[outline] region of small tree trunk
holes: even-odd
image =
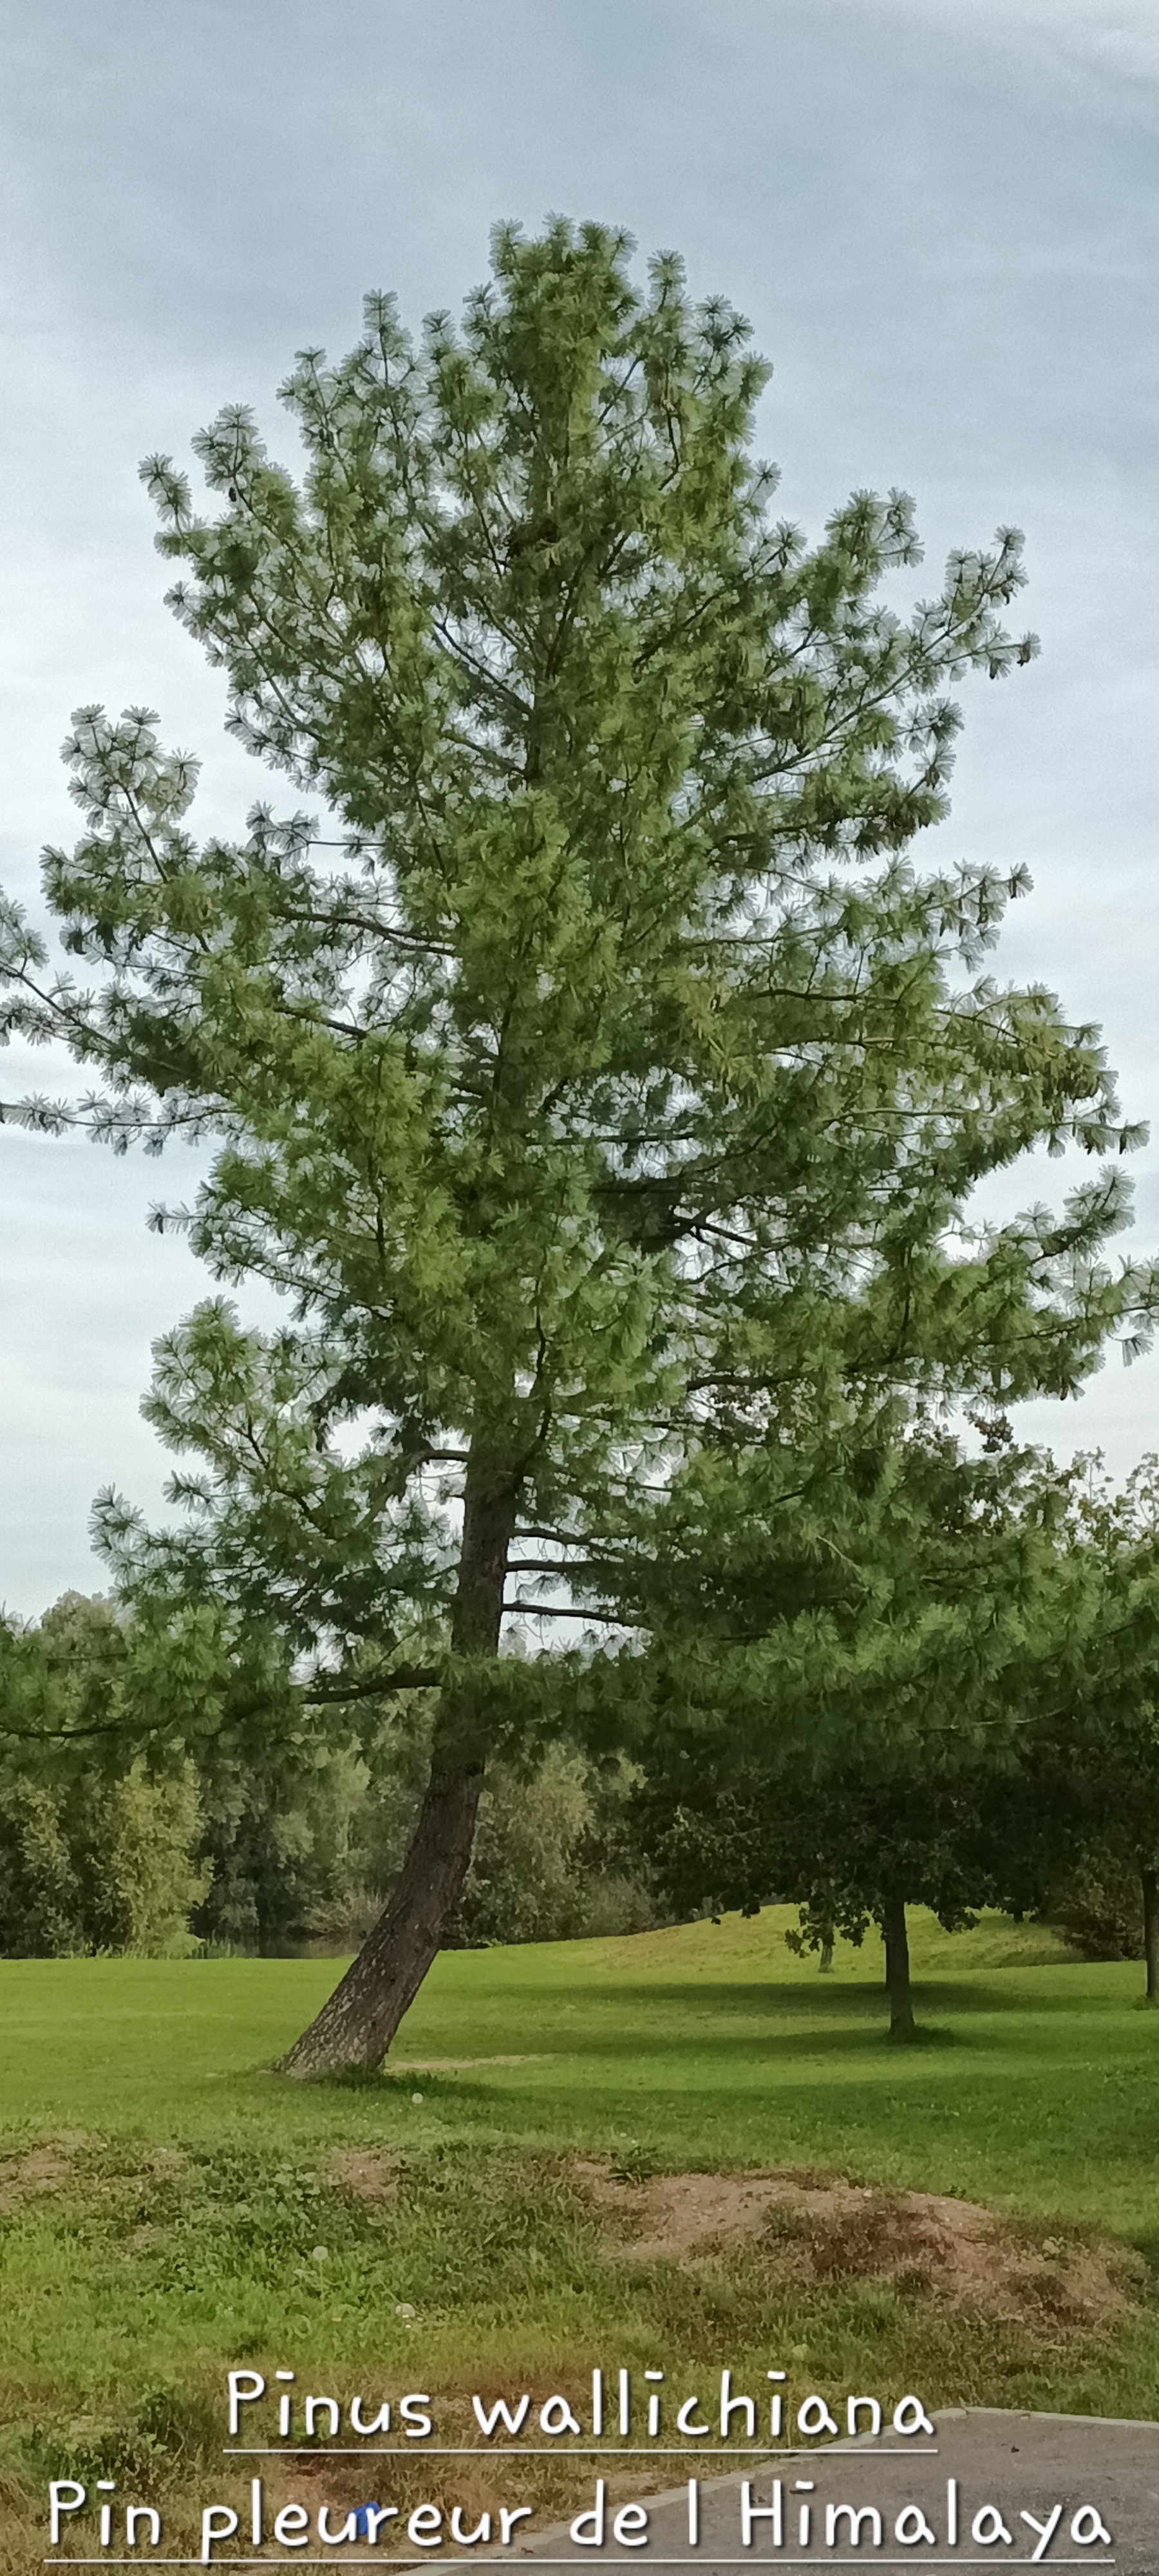
[[[893,1890],[886,1899],[882,1915],[886,1960],[886,1983],[890,2004],[890,2037],[907,2041],[916,2035],[910,1981],[910,1964],[905,1899],[899,1891]]]
[[[280,2063],[280,2071],[300,2078],[352,2069],[372,2069],[381,2063],[440,1946],[442,1931],[457,1901],[469,1866],[486,1759],[468,1682],[454,1680],[440,1693],[429,1779],[397,1886],[359,1953],[322,2010]],[[473,1454],[466,1474],[463,1533],[451,1643],[456,1654],[494,1656],[499,1641],[507,1563],[517,1500],[511,1477],[500,1478]]]
[[[832,1934],[828,1934],[823,1940],[820,1953],[819,1964],[819,1973],[831,1973],[833,1965],[834,1941]]]
[[[1159,2007],[1159,1878],[1153,1866],[1142,1866],[1140,1872],[1143,1904],[1146,1975],[1146,2004],[1154,2008]]]

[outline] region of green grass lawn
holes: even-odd
[[[14,2567],[32,2546],[20,2507],[50,2473],[187,2481],[220,2452],[224,2373],[230,2362],[286,2363],[317,2388],[462,2391],[484,2385],[568,2386],[598,2361],[662,2362],[675,2376],[725,2361],[756,2372],[792,2352],[816,2387],[921,2388],[933,2402],[1016,2402],[1112,2413],[1159,2413],[1159,2316],[1143,2275],[1130,2310],[1100,2332],[952,2306],[914,2279],[803,2277],[773,2239],[680,2262],[618,2260],[584,2184],[582,2158],[623,2173],[815,2167],[873,2186],[916,2188],[983,2202],[1026,2232],[1113,2233],[1159,2264],[1159,2018],[1142,2009],[1139,1967],[1076,1965],[1051,1938],[992,1917],[952,1941],[917,1916],[913,1947],[924,2043],[901,2051],[886,2040],[879,1946],[839,1950],[833,1976],[791,1956],[780,1936],[789,1912],[632,1938],[441,1956],[398,2041],[400,2065],[372,2083],[292,2085],[266,2071],[335,1981],[334,1961],[37,1961],[0,1963],[0,2393]],[[355,2150],[380,2159],[388,2190],[377,2199],[335,2185],[335,2158]]]
[[[779,1935],[791,1912],[770,1909],[755,1922],[701,1923],[638,1937],[441,1955],[398,2039],[397,2059],[476,2061],[423,2076],[421,2089],[391,2072],[368,2089],[283,2083],[265,2070],[320,2003],[341,1969],[335,1961],[36,1961],[0,1963],[0,2123],[33,2133],[61,2125],[114,2136],[304,2148],[330,2140],[387,2139],[410,2152],[454,2140],[532,2142],[613,2153],[628,2139],[666,2168],[820,2163],[870,2179],[974,2196],[999,2208],[1101,2222],[1139,2241],[1159,2232],[1159,2022],[1140,2008],[1141,1970],[1133,1965],[1081,1966],[1046,1934],[986,1917],[974,1933],[950,1938],[919,1914],[912,1943],[924,2045],[901,2051],[885,2041],[880,1943],[840,1948],[831,1978],[789,1953]]]

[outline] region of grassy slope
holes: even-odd
[[[1139,2005],[1141,1971],[1133,1966],[1079,1966],[1046,1935],[986,1917],[974,1933],[948,1939],[929,1918],[915,1917],[913,1952],[926,2045],[901,2052],[884,2043],[880,1943],[839,1948],[834,1976],[792,1957],[778,1936],[790,1909],[768,1909],[757,1922],[700,1923],[637,1938],[442,1955],[399,2037],[400,2058],[523,2059],[425,2076],[420,2107],[400,2076],[364,2092],[277,2084],[263,2070],[319,2004],[338,1972],[334,1961],[37,1961],[0,1963],[0,2121],[36,2131],[54,2125],[167,2138],[310,2141],[388,2137],[410,2147],[459,2135],[614,2149],[628,2137],[667,2168],[815,2162],[873,2179],[972,2195],[1002,2208],[1102,2222],[1137,2239],[1159,2229],[1159,2177],[1154,2146],[1159,2098],[1159,2030]]]
[[[560,2152],[577,2147],[631,2168],[814,2165],[982,2200],[1042,2225],[1110,2228],[1159,2253],[1159,2026],[1139,2005],[1140,1969],[1075,1965],[1048,1939],[991,1918],[952,1942],[918,1917],[913,1948],[927,2044],[899,2053],[884,2040],[879,1949],[840,1950],[832,1978],[791,1957],[777,1936],[788,1914],[634,1938],[441,1957],[400,2039],[401,2058],[504,2059],[354,2086],[287,2086],[263,2071],[334,1982],[334,1962],[3,1962],[0,1975],[0,2150],[69,2131],[68,2164],[48,2191],[19,2198],[0,2227],[0,2295],[6,2350],[0,2405],[14,2495],[48,2471],[181,2478],[220,2445],[220,2392],[229,2360],[290,2361],[313,2386],[461,2388],[502,2373],[581,2371],[597,2360],[753,2366],[804,2346],[812,2385],[923,2388],[933,2400],[1015,2401],[1128,2414],[1159,2411],[1159,2321],[1148,2312],[1108,2342],[1078,2344],[940,2312],[927,2299],[864,2282],[791,2290],[755,2249],[686,2270],[613,2264]],[[385,2147],[402,2157],[403,2187],[395,2205],[352,2204],[327,2181],[326,2160],[341,2144]]]

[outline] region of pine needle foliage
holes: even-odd
[[[115,1144],[210,1137],[213,1168],[181,1222],[221,1288],[258,1276],[286,1293],[293,1320],[263,1337],[216,1296],[161,1345],[149,1413],[163,1439],[203,1463],[175,1480],[188,1529],[155,1537],[111,1497],[98,1506],[100,1537],[128,1593],[199,1615],[234,1654],[267,1636],[314,1699],[442,1682],[434,1778],[460,1782],[453,1841],[462,1867],[488,1745],[536,1701],[533,1662],[507,1692],[497,1653],[511,1572],[558,1568],[559,1600],[598,1604],[600,1555],[723,1404],[746,1438],[808,1439],[814,1421],[981,1388],[987,1400],[1076,1387],[1111,1332],[1146,1333],[1151,1274],[1108,1269],[1101,1248],[1125,1216],[1124,1128],[1096,1032],[1069,1026],[1046,991],[1003,988],[983,967],[1006,903],[1025,883],[983,866],[915,867],[914,837],[944,817],[961,679],[1007,672],[1036,649],[1004,624],[1024,580],[1017,532],[954,556],[926,601],[898,604],[919,551],[909,499],[856,492],[812,545],[774,510],[774,476],[752,447],[765,368],[727,302],[694,303],[676,257],[656,258],[640,283],[626,234],[558,220],[536,239],[499,227],[487,285],[413,339],[383,294],[345,361],[306,350],[281,391],[303,451],[297,474],[277,462],[245,407],[228,407],[194,443],[210,506],[165,456],[146,465],[177,614],[227,680],[232,733],[316,807],[280,816],[258,803],[236,842],[193,837],[194,759],[164,749],[151,712],[80,710],[65,749],[84,834],[45,859],[47,898],[89,980],[52,979],[40,943],[10,908],[4,920],[7,1031],[67,1042],[96,1085],[86,1102],[28,1101],[14,1114],[47,1129],[78,1119]],[[1095,1170],[1062,1212],[979,1230],[970,1198],[984,1176],[1037,1146],[1084,1148]]]

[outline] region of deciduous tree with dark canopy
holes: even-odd
[[[412,342],[387,296],[369,299],[364,338],[340,365],[307,351],[282,391],[304,455],[298,476],[273,461],[249,411],[228,408],[194,444],[215,506],[206,515],[169,459],[147,465],[165,553],[184,566],[171,605],[227,678],[232,732],[319,808],[280,819],[258,804],[237,842],[192,837],[193,760],[162,750],[151,714],[81,711],[66,750],[86,827],[74,854],[47,853],[46,897],[92,982],[51,981],[38,940],[15,913],[5,923],[9,1029],[67,1042],[98,1084],[89,1103],[23,1105],[42,1126],[80,1117],[113,1141],[212,1138],[214,1161],[188,1218],[193,1246],[221,1284],[262,1278],[291,1301],[285,1331],[263,1337],[214,1299],[162,1345],[149,1413],[165,1440],[205,1462],[175,1482],[188,1527],[154,1536],[108,1499],[99,1526],[143,1636],[158,1622],[182,1636],[191,1700],[207,1709],[213,1663],[237,1672],[263,1654],[279,1723],[306,1736],[326,1705],[437,1685],[431,1773],[409,1856],[377,1930],[286,2063],[297,2075],[379,2061],[429,1965],[465,1872],[489,1749],[551,1723],[554,1658],[500,1654],[512,1584],[554,1573],[553,1603],[600,1605],[601,1568],[721,1403],[753,1441],[807,1442],[811,1424],[933,1392],[1067,1390],[1151,1301],[1150,1281],[1099,1266],[1099,1247],[1124,1214],[1119,1113],[1099,1045],[1041,990],[1001,990],[979,967],[1011,886],[984,866],[913,870],[909,844],[944,814],[958,678],[1030,659],[1001,622],[1023,581],[1017,535],[954,558],[929,601],[904,607],[901,579],[919,557],[909,500],[856,493],[812,546],[772,512],[773,480],[750,444],[766,372],[727,303],[694,304],[672,256],[637,283],[626,236],[557,220],[538,240],[498,230],[490,282]],[[983,1175],[1044,1141],[1101,1158],[1064,1213],[971,1233],[970,1194]]]
[[[791,1491],[786,1457],[777,1488],[770,1484],[771,1444],[761,1460],[716,1449],[710,1527],[703,1509],[703,1471],[678,1475],[638,1577],[648,1593],[635,1618],[657,1641],[639,1667],[635,1753],[644,1773],[633,1800],[642,1843],[678,1912],[756,1911],[773,1898],[799,1903],[803,1941],[825,1952],[837,1932],[859,1944],[871,1920],[882,1932],[892,2037],[914,2037],[906,1906],[924,1904],[952,1931],[1017,1887],[1024,1907],[1040,1877],[1044,1835],[1037,1811],[1045,1708],[1078,1692],[1099,1630],[1099,1594],[1069,1525],[1069,1481],[1042,1452],[1018,1449],[991,1422],[989,1447],[972,1457],[948,1434],[919,1419],[873,1460],[868,1444],[828,1466],[815,1450],[803,1490]],[[627,1554],[620,1563],[621,1609],[631,1617]]]
[[[1149,2007],[1159,2006],[1159,1461],[1152,1452],[1139,1461],[1120,1492],[1109,1486],[1099,1457],[1079,1459],[1057,1479],[1066,1503],[1073,1592],[1083,1594],[1082,1623],[1057,1622],[1038,1675],[1037,1706],[1022,1749],[1022,1815],[1015,1814],[1007,1888],[1019,1905],[1054,1911],[1071,1938],[1086,1912],[1089,1929],[1096,1930],[1100,1882],[1126,1900],[1120,1926],[1132,1956],[1131,1897],[1134,1893]]]

